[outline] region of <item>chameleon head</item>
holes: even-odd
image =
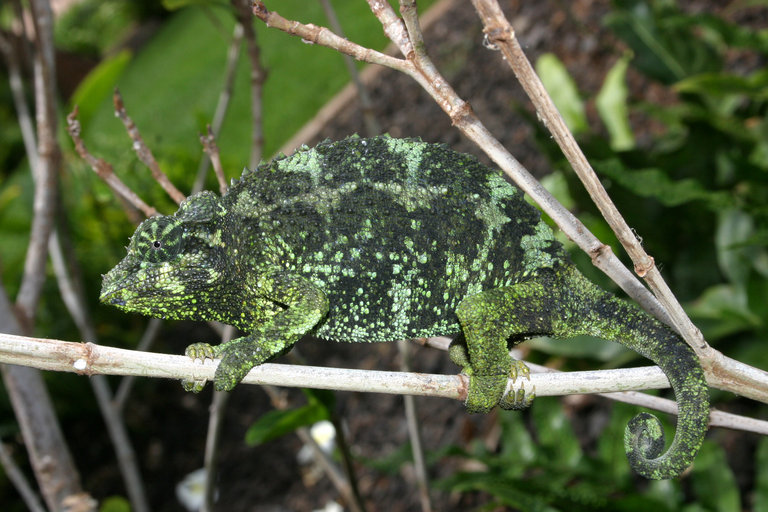
[[[218,200],[211,194],[204,197],[194,196],[184,203],[176,215],[152,217],[144,221],[137,229],[131,239],[126,257],[103,277],[100,301],[127,311],[167,318],[199,318],[200,299],[207,293],[214,293],[215,289],[223,285],[220,280],[222,274],[220,266],[223,259],[218,255],[224,247],[221,237],[221,230],[216,228],[215,215],[202,215],[202,203]]]

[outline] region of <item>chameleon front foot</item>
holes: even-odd
[[[216,351],[214,347],[206,343],[195,343],[187,347],[185,351],[185,355],[196,361],[200,361],[203,365],[208,361],[212,361],[216,356]],[[206,379],[182,379],[182,386],[184,390],[189,392],[198,393],[203,389],[207,381]]]

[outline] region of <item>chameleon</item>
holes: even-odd
[[[510,356],[509,347],[537,335],[561,339],[587,334],[622,344],[659,365],[674,389],[679,411],[676,433],[667,451],[661,421],[647,413],[640,413],[627,424],[624,443],[630,465],[640,475],[653,479],[677,477],[693,462],[708,427],[709,396],[704,374],[693,351],[678,335],[633,304],[602,290],[579,272],[537,209],[527,203],[522,192],[505,180],[501,172],[444,145],[384,136],[365,138],[354,136],[336,142],[326,141],[245,170],[222,197],[206,190],[184,200],[173,215],[149,217],[134,231],[125,258],[104,276],[100,300],[129,312],[170,319],[213,320],[233,325],[246,335],[215,345],[191,343],[185,354],[197,360],[220,359],[214,378],[215,390],[232,390],[252,368],[281,354],[306,335],[334,341],[377,342],[456,334],[448,353],[468,377],[466,408],[470,413],[487,412],[493,408],[520,409],[530,405],[533,393],[505,392],[508,379],[528,377],[528,367]],[[206,381],[183,381],[184,389],[200,392]]]

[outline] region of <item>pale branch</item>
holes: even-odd
[[[6,445],[0,442],[0,463],[7,477],[11,482],[19,493],[24,503],[30,512],[47,512],[40,501],[39,497],[34,490],[22,471],[15,462]]]
[[[154,179],[158,182],[174,202],[180,204],[186,196],[177,189],[160,168],[158,163],[151,151],[145,143],[141,134],[132,119],[127,113],[125,109],[122,97],[118,89],[114,90],[113,100],[116,116],[122,121],[129,136],[133,142],[133,147],[138,157],[150,170]]]
[[[123,199],[135,208],[141,211],[147,218],[158,214],[157,210],[147,204],[135,193],[114,173],[113,166],[105,160],[101,158],[97,158],[88,151],[81,136],[81,125],[77,119],[78,109],[76,105],[74,109],[67,117],[67,126],[68,132],[74,143],[76,151],[89,165],[99,178],[107,184],[119,198]]]
[[[224,76],[224,84],[220,92],[210,129],[215,133],[220,133],[221,128],[226,114],[228,110],[233,92],[237,66],[243,35],[243,25],[237,22],[233,30],[232,39],[227,54]],[[210,159],[204,157],[200,161],[196,175],[190,195],[200,192],[204,187]],[[221,190],[221,181],[219,184]]]
[[[243,27],[245,39],[246,53],[250,62],[251,121],[251,150],[249,160],[249,168],[253,169],[260,163],[263,153],[264,139],[262,121],[263,114],[262,101],[263,84],[266,78],[266,72],[261,64],[261,54],[253,24],[253,19],[250,13],[250,0],[233,0],[236,18]]]
[[[768,401],[768,373],[727,357],[707,344],[700,330],[693,324],[661,275],[652,257],[645,252],[637,237],[618,211],[563,119],[516,38],[515,31],[504,15],[496,0],[473,0],[474,5],[485,26],[484,31],[490,43],[500,50],[535,107],[538,115],[557,143],[603,216],[634,263],[635,272],[646,280],[655,296],[664,308],[663,314],[655,307],[650,312],[667,323],[671,323],[698,355],[712,385],[764,402]]]
[[[221,162],[219,150],[211,125],[207,125],[207,135],[200,134],[200,140],[204,151],[209,157],[213,167],[219,186],[220,193],[222,196],[227,192],[228,187]]]
[[[371,136],[380,134],[382,129],[374,114],[372,101],[367,89],[363,82],[353,59],[348,55],[343,54],[344,62],[351,79],[351,84],[356,90],[359,102],[359,110],[363,117],[366,135]],[[345,38],[341,24],[330,1],[331,0],[319,0],[323,8],[326,17],[332,29],[336,33]]]
[[[640,277],[645,277],[654,293],[670,315],[672,323],[701,358],[709,347],[701,333],[689,319],[676,299],[661,277],[652,257],[645,252],[635,234],[628,225],[611,199],[582,151],[520,45],[513,28],[504,15],[496,0],[473,0],[474,5],[485,26],[484,31],[490,44],[499,49],[536,109],[538,117],[551,134],[601,213],[634,263],[635,271]]]
[[[411,76],[428,92],[460,131],[475,143],[539,205],[570,239],[591,256],[594,263],[644,308],[670,324],[670,317],[656,299],[615,256],[609,247],[601,242],[570,212],[557,201],[509,152],[490,132],[474,114],[468,104],[462,100],[439,73],[423,50],[423,45],[412,46],[411,40],[422,41],[421,29],[411,15],[406,23],[396,15],[391,6],[383,0],[368,0],[371,9],[382,24],[384,31],[408,59],[378,58],[381,54],[338,37],[326,28],[288,20],[267,9],[259,0],[254,3],[254,14],[271,26],[362,60],[390,67]],[[768,373],[726,357],[714,349],[708,349],[702,363],[712,385],[768,404]]]
[[[175,379],[212,380],[217,364],[211,361],[202,363],[181,355],[150,353],[85,343],[11,335],[0,333],[0,363],[28,366],[44,370],[72,372],[84,375],[109,374]],[[340,391],[367,392],[437,397],[465,400],[468,381],[466,376],[346,369],[266,363],[255,368],[243,379],[242,383],[291,387],[310,387]],[[560,373],[533,373],[529,379],[509,380],[508,390],[524,389],[526,393],[535,392],[538,397],[575,394],[610,393],[619,391],[669,388],[668,380],[657,366],[639,368]],[[722,426],[768,435],[768,421],[762,421],[713,410],[710,417],[710,426]]]

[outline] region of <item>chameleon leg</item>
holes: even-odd
[[[222,344],[216,347],[201,343],[190,345],[186,351],[187,355],[194,358],[220,357],[221,361],[215,372],[215,389],[219,391],[228,391],[234,388],[253,367],[261,364],[286,351],[320,321],[328,312],[329,303],[325,293],[303,277],[282,273],[275,273],[259,281],[258,290],[268,298],[287,307],[264,323],[255,327],[251,334]],[[195,382],[184,381],[183,385],[186,390],[198,391],[203,387]]]
[[[470,379],[466,405],[469,412],[487,412],[497,405],[507,409],[521,409],[530,405],[534,396],[526,396],[522,390],[513,396],[504,396],[508,378],[527,377],[530,371],[522,362],[512,359],[508,351],[508,341],[519,341],[535,334],[545,334],[551,331],[551,321],[546,309],[536,306],[544,304],[546,287],[538,281],[529,281],[512,286],[489,290],[464,299],[458,306],[456,313],[462,328],[466,348],[460,343],[452,344],[449,353],[453,361],[461,366]]]

